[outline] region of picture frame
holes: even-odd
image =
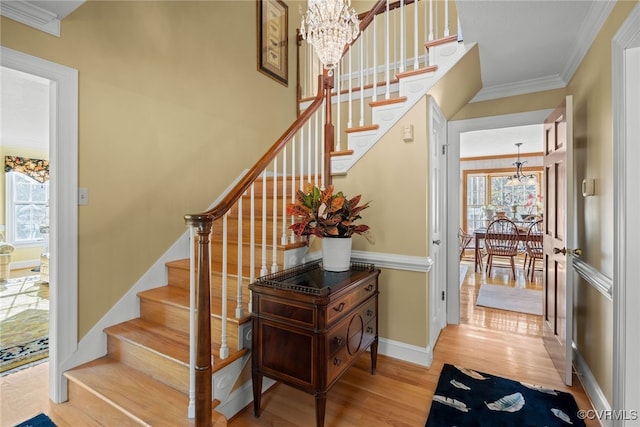
[[[257,0],[257,23],[258,45],[258,70],[287,87],[288,85],[288,6],[281,0]]]

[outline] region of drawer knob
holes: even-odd
[[[374,313],[373,312],[370,308],[368,311],[367,309],[366,315],[369,317],[373,316]]]
[[[366,288],[365,286],[365,291],[368,292],[372,291],[374,287],[374,285],[373,284],[369,284]]]
[[[367,330],[367,333],[373,333],[374,329],[372,326],[368,326],[366,330]]]
[[[341,364],[342,360],[336,357],[335,359],[334,357],[333,363],[335,366],[339,366]]]
[[[335,306],[334,305],[333,310],[337,312],[341,312],[344,308],[346,303],[342,302],[337,306]]]
[[[334,339],[336,344],[340,346],[344,343],[344,338],[339,336],[336,336]]]

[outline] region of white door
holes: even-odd
[[[433,263],[429,278],[430,293],[429,314],[429,339],[430,349],[434,347],[440,332],[446,325],[446,247],[445,243],[446,229],[446,216],[444,210],[446,206],[446,121],[432,97],[429,108],[429,207],[429,255]]]
[[[545,346],[558,371],[567,385],[572,385],[572,336],[573,278],[572,257],[580,251],[575,249],[575,212],[573,203],[575,178],[573,172],[572,96],[567,96],[564,102],[545,120],[544,129],[544,236],[543,240],[544,252],[544,296],[543,319],[543,337]]]

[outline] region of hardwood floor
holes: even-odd
[[[490,279],[474,272],[471,264],[461,290],[461,325],[445,327],[434,350],[434,358],[430,369],[380,355],[376,375],[369,375],[369,357],[362,357],[328,393],[325,427],[386,426],[423,426],[428,416],[432,398],[443,363],[450,363],[493,374],[573,393],[580,409],[591,409],[591,404],[575,374],[573,387],[565,387],[541,343],[541,317],[478,307],[474,303],[480,284],[484,282],[509,286],[542,287],[540,282],[526,283],[520,270],[515,282],[507,277],[508,270],[499,268],[494,270]],[[46,412],[58,426],[95,426],[95,422],[65,404],[55,405],[47,400],[47,364],[41,365],[0,378],[0,392],[2,396],[0,426],[11,426],[40,412]],[[315,410],[314,397],[282,384],[272,388],[263,396],[261,418],[254,418],[252,404],[228,422],[233,427],[274,426],[291,427],[313,425]],[[585,420],[588,427],[601,425],[597,420]]]

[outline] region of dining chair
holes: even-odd
[[[524,229],[524,233],[527,233],[531,225],[535,222],[542,219],[539,215],[535,214],[531,214],[523,217],[520,227],[521,233]],[[526,270],[528,261],[529,261],[528,254],[526,248],[526,242],[522,245],[521,252],[524,253],[523,270]]]
[[[459,256],[461,262],[462,260],[466,249],[467,249],[473,238],[474,237],[470,234],[466,233],[462,228],[459,228],[458,237],[459,249],[460,253]]]
[[[526,250],[526,254],[528,257],[529,263],[526,272],[528,278],[530,273],[530,281],[533,281],[534,277],[536,260],[543,259],[543,243],[542,239],[543,229],[543,220],[540,219],[530,224],[525,241]]]
[[[487,264],[487,274],[490,276],[493,265],[493,261],[494,257],[498,257],[509,258],[514,279],[514,281],[516,276],[515,269],[515,258],[518,254],[519,231],[515,223],[507,218],[498,218],[491,222],[487,229],[485,239],[485,249],[488,255]]]

